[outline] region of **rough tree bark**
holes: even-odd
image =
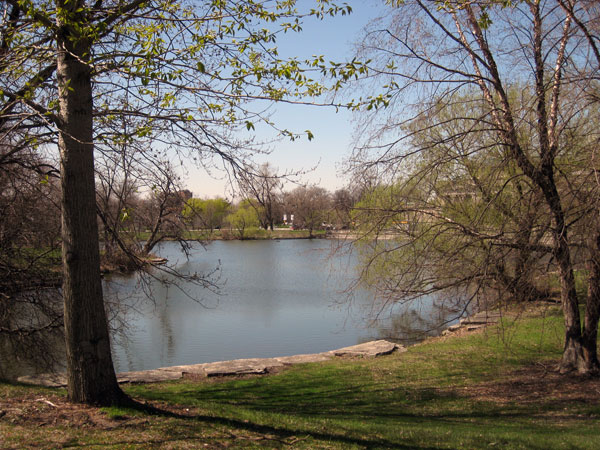
[[[57,70],[60,126],[59,143],[61,164],[62,212],[62,253],[64,277],[63,288],[68,387],[68,393],[70,401],[94,404],[114,404],[126,398],[118,386],[112,360],[107,322],[102,293],[95,192],[93,147],[92,88],[91,68],[84,61],[90,56],[90,46],[88,40],[70,24],[75,22],[80,2],[57,0],[59,21]]]
[[[588,293],[586,301],[585,315],[582,334],[582,352],[583,362],[580,368],[581,372],[598,374],[600,370],[600,363],[598,359],[597,349],[598,324],[600,317],[600,229],[596,223],[594,232],[589,247],[590,254],[588,264]],[[589,8],[594,2],[579,2],[575,0],[557,0],[569,19],[573,21],[578,28],[583,34],[591,52],[592,57],[597,64],[592,73],[597,71],[600,66],[600,49],[597,44],[598,17],[594,15],[594,8]],[[599,101],[597,97],[593,91],[591,97],[595,103]],[[598,185],[597,169],[593,169],[596,173],[596,184]],[[594,209],[597,221],[597,208]]]
[[[600,229],[596,227],[596,231],[591,246],[591,255],[588,262],[588,294],[586,303],[585,316],[582,337],[582,347],[584,364],[583,371],[587,373],[593,373],[598,374],[600,371],[600,365],[598,360],[597,347],[598,325],[600,314]]]

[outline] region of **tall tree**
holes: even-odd
[[[287,194],[285,200],[286,210],[295,217],[293,224],[309,230],[309,237],[313,237],[314,230],[322,228],[322,223],[327,219],[331,204],[330,194],[323,188],[316,186],[300,186]]]
[[[587,267],[589,279],[584,320],[581,338],[584,367],[593,367],[592,361],[598,361],[597,348],[598,320],[600,316],[600,223],[598,219],[600,215],[600,176],[597,164],[597,144],[595,144],[592,154],[589,174],[593,176],[587,182],[597,189],[583,190],[592,193],[583,199],[584,204],[591,205],[591,220],[587,224],[586,232],[587,236],[586,246],[589,250],[587,258]],[[590,0],[557,0],[569,19],[572,20],[583,35],[591,51],[592,56],[591,63],[582,74],[582,79],[591,81],[583,86],[592,102],[596,105],[600,102],[600,96],[597,83],[598,75],[600,68],[600,46],[598,40],[598,34],[600,30],[600,12],[597,2]]]
[[[267,162],[263,164],[255,171],[248,171],[241,174],[238,183],[243,195],[254,200],[252,204],[257,206],[257,212],[263,228],[273,231],[275,222],[281,215],[281,201],[282,177],[278,175],[276,170]]]
[[[69,398],[74,401],[89,403],[119,403],[123,394],[118,385],[112,361],[107,321],[102,294],[96,209],[93,149],[93,122],[92,71],[89,62],[93,43],[88,35],[89,20],[83,3],[58,0],[56,6],[57,16],[57,70],[59,112],[58,116],[62,195],[63,292],[68,385]]]
[[[355,195],[347,188],[343,188],[335,191],[332,196],[332,206],[334,214],[334,220],[337,228],[344,229],[350,228],[351,224],[351,212],[356,200]]]
[[[291,1],[214,0],[192,4],[165,0],[57,1],[53,4],[38,0],[29,1],[3,0],[5,13],[1,26],[0,89],[0,125],[2,134],[11,135],[19,129],[25,136],[14,146],[59,145],[61,166],[65,328],[67,348],[69,399],[79,402],[108,404],[120,402],[124,397],[117,384],[112,362],[100,280],[94,168],[94,152],[111,152],[114,146],[148,143],[144,154],[151,160],[158,155],[172,159],[174,151],[193,157],[206,166],[214,165],[213,157],[221,158],[234,172],[247,165],[246,159],[255,148],[241,133],[252,129],[255,121],[268,120],[253,111],[252,100],[294,101],[296,95],[319,93],[320,87],[302,72],[299,60],[281,61],[273,44],[278,33],[299,30],[302,16],[347,13],[349,8],[341,8],[322,0],[313,9],[300,14]],[[268,31],[261,23],[270,22],[276,30]],[[282,135],[295,136],[284,129]]]
[[[393,107],[383,114],[370,107],[374,114],[362,123],[380,134],[365,133],[363,144],[353,156],[362,169],[369,168],[394,180],[414,163],[414,158],[429,154],[436,149],[417,136],[439,131],[436,146],[455,143],[455,137],[442,130],[451,120],[462,124],[464,133],[491,133],[496,141],[488,148],[474,147],[485,158],[486,152],[497,152],[507,170],[496,172],[522,181],[532,193],[522,199],[541,198],[550,224],[547,234],[550,239],[552,260],[559,275],[565,324],[565,344],[561,365],[562,371],[598,372],[598,358],[591,349],[596,347],[599,302],[597,278],[590,270],[585,325],[582,329],[574,276],[573,245],[577,239],[574,226],[594,210],[571,200],[585,191],[583,180],[588,179],[592,153],[589,139],[585,151],[573,152],[573,133],[579,132],[588,88],[597,76],[597,67],[589,68],[594,39],[586,40],[583,29],[574,27],[566,2],[526,0],[509,5],[498,1],[450,2],[415,0],[403,2],[390,2],[390,15],[381,22],[374,23],[368,33],[363,50],[371,59],[367,69],[372,78],[384,79],[388,90],[384,100]],[[475,120],[451,114],[453,105],[464,100],[465,92],[478,92],[472,103],[483,113]],[[493,244],[492,237],[478,229],[480,242]],[[499,207],[502,196],[490,196],[488,204]],[[421,128],[417,121],[426,114],[431,119]],[[597,252],[592,244],[586,249],[595,261]],[[344,68],[342,74],[345,78],[356,72]],[[591,8],[588,13],[597,16],[597,9]]]

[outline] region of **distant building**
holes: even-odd
[[[177,193],[181,199],[182,200],[185,202],[192,198],[193,197],[193,193],[189,190],[185,189],[186,190],[181,190]]]
[[[283,214],[283,222],[285,225],[292,224],[293,224],[294,219],[294,215],[292,213],[289,217],[289,222],[288,220],[288,216],[287,214]]]

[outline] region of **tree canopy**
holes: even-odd
[[[339,7],[326,0],[317,1],[314,8],[298,13],[294,1],[217,0],[195,3],[165,0],[59,1],[54,2],[5,0],[1,27],[0,88],[0,122],[2,142],[12,154],[28,149],[59,149],[62,199],[63,287],[69,397],[75,401],[106,404],[120,402],[124,398],[117,385],[112,363],[100,281],[94,162],[94,154],[128,153],[137,155],[135,163],[144,167],[160,164],[161,159],[190,158],[207,167],[227,166],[234,174],[249,164],[248,157],[258,148],[240,132],[251,131],[258,120],[274,126],[262,112],[266,101],[295,101],[300,96],[321,94],[322,88],[303,70],[301,61],[280,59],[274,43],[279,33],[299,31],[303,17],[350,12],[348,7]],[[299,137],[289,130],[280,130],[282,136]]]
[[[597,85],[598,63],[596,43],[589,31],[598,23],[598,9],[588,1],[450,2],[418,0],[389,3],[389,15],[370,25],[361,48],[371,85],[378,83],[389,109],[372,108],[360,114],[359,141],[349,163],[360,173],[375,173],[379,181],[390,186],[383,197],[373,198],[376,191],[363,204],[362,223],[368,236],[378,235],[392,222],[406,222],[399,230],[403,237],[397,245],[372,245],[368,268],[386,269],[370,278],[380,285],[390,302],[462,285],[467,299],[483,299],[490,286],[513,298],[543,295],[532,283],[536,273],[553,271],[559,280],[566,329],[562,371],[597,372],[596,340],[600,300],[597,275],[599,256],[597,243],[598,192],[596,154],[598,132],[591,125],[597,121],[596,107],[590,105]],[[586,264],[588,290],[583,326],[580,318],[574,269]]]

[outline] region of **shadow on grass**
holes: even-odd
[[[335,443],[341,447],[355,446],[364,448],[447,448],[448,443],[466,433],[481,432],[483,427],[491,427],[498,433],[516,433],[525,422],[529,431],[545,433],[546,426],[531,422],[532,408],[500,406],[474,401],[454,391],[428,387],[407,387],[385,381],[366,381],[345,377],[337,379],[330,374],[308,377],[300,375],[296,376],[275,376],[269,378],[207,384],[181,383],[148,389],[140,387],[135,394],[145,399],[215,411],[215,415],[181,415],[167,411],[155,411],[160,415],[187,420],[191,427],[201,423],[218,425],[274,437],[285,445],[300,436],[323,443]],[[441,439],[442,444],[438,447],[438,435],[449,434]]]
[[[191,415],[182,414],[146,404],[136,402],[134,409],[151,415],[183,421],[186,425],[170,426],[168,432],[170,436],[163,439],[155,439],[137,442],[138,444],[158,444],[183,440],[212,440],[195,436],[199,424],[216,425],[230,429],[228,436],[219,440],[236,439],[247,439],[255,441],[270,441],[276,446],[283,444],[287,446],[292,446],[298,442],[310,439],[331,443],[337,443],[343,447],[356,446],[367,449],[374,448],[421,449],[437,449],[437,447],[415,445],[414,441],[407,445],[378,437],[369,438],[348,436],[341,434],[311,430],[286,428],[256,423],[247,420],[243,420],[226,417],[199,414]],[[238,431],[242,430],[261,436],[251,439],[246,436],[238,436],[231,429]],[[131,445],[135,443],[129,440],[121,442],[112,442],[111,445],[127,444]],[[132,403],[127,407],[133,407]]]

